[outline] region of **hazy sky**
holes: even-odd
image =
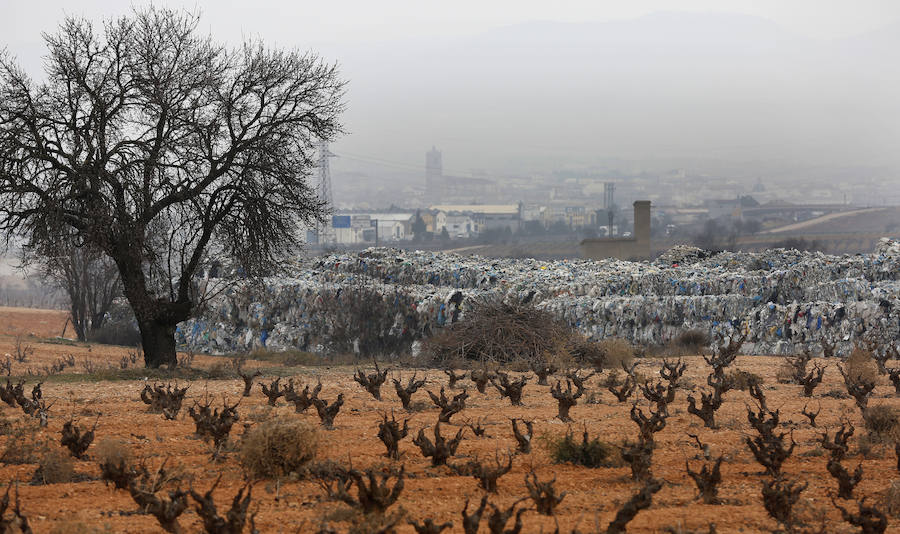
[[[756,161],[779,159],[842,164],[897,163],[900,140],[899,65],[900,2],[893,0],[826,1],[822,0],[545,1],[522,0],[392,1],[216,1],[154,2],[202,11],[201,29],[232,43],[253,35],[278,46],[312,48],[340,64],[350,82],[345,122],[349,135],[334,145],[334,151],[393,161],[395,169],[423,166],[424,152],[434,144],[443,149],[445,165],[452,169],[527,170],[532,166],[555,167],[593,162],[597,158],[720,158]],[[34,74],[40,74],[41,31],[51,31],[66,13],[97,19],[126,13],[141,1],[1,0],[0,42]],[[349,164],[349,158],[334,163],[337,170]]]
[[[179,6],[203,11],[205,21],[215,33],[230,37],[246,34],[258,34],[287,44],[312,45],[324,42],[357,42],[371,40],[390,40],[437,35],[454,36],[476,33],[493,27],[537,20],[568,22],[606,21],[633,18],[657,11],[705,11],[747,14],[768,18],[789,29],[809,37],[826,39],[851,35],[876,28],[900,17],[900,2],[893,0],[634,0],[555,0],[456,0],[452,2],[432,0],[335,0],[327,1],[257,0],[173,1],[153,1],[157,5]],[[79,14],[92,18],[127,12],[130,5],[143,5],[151,2],[112,0],[40,0],[33,2],[18,0],[1,0],[4,15],[0,20],[0,34],[11,47],[39,42],[39,32],[51,29],[64,14]]]

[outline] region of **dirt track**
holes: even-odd
[[[653,473],[665,483],[650,509],[641,512],[629,526],[628,532],[707,532],[709,523],[715,523],[718,532],[770,532],[778,528],[763,509],[760,494],[762,475],[742,439],[752,431],[747,422],[745,405],[752,401],[746,392],[730,391],[717,417],[722,428],[711,432],[686,411],[685,391],[679,391],[666,427],[656,435],[658,447],[653,456]],[[627,467],[592,469],[552,463],[544,445],[548,438],[563,435],[570,426],[555,420],[556,404],[547,387],[528,383],[521,407],[511,406],[493,390],[482,396],[466,381],[460,382],[472,392],[466,408],[454,421],[485,419],[489,437],[477,438],[468,431],[452,463],[462,463],[475,456],[486,459],[515,448],[508,419],[516,416],[536,420],[534,453],[515,457],[512,471],[499,480],[499,491],[490,501],[505,506],[526,495],[523,478],[533,468],[542,480],[556,477],[558,489],[568,492],[556,516],[563,533],[578,525],[582,531],[604,530],[618,508],[637,488]],[[194,424],[183,411],[176,422],[148,412],[138,395],[144,381],[91,382],[70,378],[65,382],[48,381],[42,389],[53,405],[49,427],[40,435],[56,441],[64,421],[71,416],[88,425],[100,414],[97,442],[108,436],[124,439],[154,467],[169,457],[169,465],[182,466],[196,490],[205,491],[221,473],[223,480],[215,494],[222,514],[242,483],[242,472],[233,453],[220,463],[210,461],[210,446],[193,436]],[[875,458],[863,460],[856,452],[858,439],[865,431],[852,399],[823,398],[822,393],[843,387],[833,361],[810,406],[823,406],[816,430],[799,414],[805,403],[800,386],[776,384],[775,371],[780,359],[767,357],[739,357],[734,367],[762,375],[770,407],[781,409],[782,421],[799,445],[783,468],[789,477],[810,482],[798,506],[808,518],[826,512],[829,532],[857,532],[841,521],[828,496],[837,486],[825,470],[826,456],[809,456],[823,427],[834,429],[841,417],[848,417],[857,427],[846,466],[852,470],[861,460],[865,474],[855,493],[876,500],[898,475],[893,448],[876,448]],[[423,411],[404,413],[389,381],[383,389],[384,401],[375,401],[352,380],[352,368],[298,368],[296,377],[305,382],[320,380],[325,384],[321,397],[331,400],[343,391],[347,399],[332,431],[323,431],[319,456],[358,467],[387,465],[382,444],[375,436],[381,414],[393,410],[398,417],[410,418],[410,435],[436,420],[437,412],[422,389],[413,396],[414,401],[429,404]],[[76,483],[20,486],[23,510],[38,533],[78,522],[119,532],[162,532],[151,516],[134,514],[137,508],[126,492],[104,486],[94,461],[76,462],[76,472],[92,479]],[[399,445],[409,477],[399,502],[410,518],[455,522],[454,532],[462,532],[460,512],[467,497],[476,502],[482,495],[474,478],[457,476],[446,467],[433,468],[412,443],[409,436]],[[319,485],[310,481],[275,483],[262,481],[254,486],[252,509],[258,507],[257,524],[261,532],[306,532],[344,505],[325,501]],[[600,396],[601,404],[579,404],[572,409],[574,431],[586,430],[612,443],[636,436],[637,428],[628,415],[630,403],[618,404],[594,377],[588,389]],[[698,451],[686,432],[696,433],[711,446],[713,455],[725,454],[720,495],[726,504],[715,506],[695,502],[696,489],[685,471],[685,460],[694,458]],[[28,337],[36,352],[26,364],[14,364],[13,375],[70,353],[77,354],[77,361],[94,360],[100,365],[118,361],[128,348],[49,344]],[[251,398],[244,399],[238,409],[241,419],[231,436],[238,439],[247,424],[294,412],[283,400],[274,408],[267,407],[257,385]],[[236,400],[242,387],[238,379],[192,383],[185,406],[207,394]],[[58,314],[0,311],[27,330],[45,333],[62,331],[54,326]],[[0,480],[30,481],[35,464],[0,466]],[[554,532],[555,520],[528,511],[523,532]],[[700,357],[688,357],[687,381],[703,385],[708,368]],[[871,404],[899,404],[888,381],[879,384]],[[180,520],[188,532],[201,531],[197,515],[190,509]],[[428,371],[429,389],[435,391],[447,381],[444,373]],[[658,360],[642,360],[637,372],[647,375],[656,374]],[[25,419],[21,411],[3,405],[2,418],[15,421]],[[8,329],[0,338],[0,355],[9,351],[13,340]],[[201,356],[195,365],[209,366],[223,359]],[[313,411],[297,416],[317,423]],[[414,532],[404,523],[397,532]],[[445,434],[455,432],[454,426],[446,426]],[[343,532],[347,523],[333,523]],[[692,459],[695,470],[702,463]]]

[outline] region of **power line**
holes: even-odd
[[[399,168],[406,170],[422,171],[425,167],[413,165],[406,163],[392,161],[374,157],[359,155],[343,152],[339,153],[334,154],[341,158],[359,161],[366,163],[372,163],[384,166]]]

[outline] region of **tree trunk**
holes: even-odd
[[[173,369],[177,364],[175,334],[178,323],[191,317],[192,304],[185,294],[181,300],[172,301],[166,298],[156,298],[148,289],[148,283],[142,268],[142,259],[139,252],[143,249],[142,239],[131,239],[126,245],[119,243],[108,253],[117,265],[124,293],[132,309],[140,331],[146,368],[158,368],[164,364]]]
[[[92,333],[98,332],[102,327],[105,320],[106,314],[105,310],[101,312],[92,313],[90,327],[89,331]]]
[[[154,320],[143,321],[139,320],[138,324],[140,331],[146,368],[160,368],[163,364],[173,369],[177,364],[177,360],[175,338],[176,324],[167,324]]]
[[[76,334],[76,337],[79,342],[83,342],[87,341],[86,331],[83,317],[77,305],[73,302],[70,307],[71,321]]]

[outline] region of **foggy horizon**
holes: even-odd
[[[770,4],[687,2],[688,9],[665,9],[666,3],[644,1],[639,8],[577,7],[554,19],[550,10],[529,4],[505,13],[494,7],[465,25],[436,7],[430,15],[397,2],[380,17],[362,20],[370,8],[350,10],[311,8],[312,20],[299,16],[297,28],[324,27],[307,39],[290,31],[290,17],[274,16],[285,6],[265,2],[251,10],[239,3],[204,6],[165,2],[201,12],[200,30],[234,44],[247,35],[271,45],[306,48],[339,65],[343,77],[349,81],[344,122],[347,133],[331,145],[334,174],[363,171],[377,175],[421,175],[425,151],[434,146],[443,151],[447,172],[461,175],[546,172],[557,169],[620,166],[636,169],[689,168],[747,170],[752,174],[769,170],[829,166],[883,169],[896,174],[900,159],[895,148],[900,137],[899,73],[895,67],[900,57],[900,7],[877,1],[849,9],[812,2],[793,10]],[[33,8],[14,6],[17,28],[5,28],[7,48],[36,79],[41,75],[40,58],[44,51],[39,31],[52,31],[65,14],[83,14],[97,23],[110,14],[127,12],[127,8],[99,1],[81,4],[81,12],[68,8],[42,9],[39,27]],[[803,11],[819,15],[801,23]],[[328,39],[328,27],[344,28]],[[430,37],[421,26],[433,28]]]

